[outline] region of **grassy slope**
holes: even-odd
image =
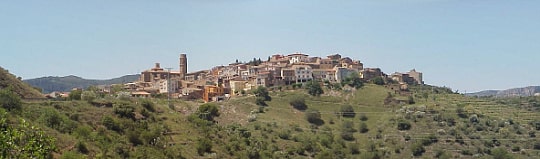
[[[73,150],[78,141],[86,142],[90,150],[86,157],[119,158],[118,150],[123,148],[130,152],[130,158],[145,154],[155,156],[170,150],[177,150],[186,158],[198,158],[196,147],[198,138],[206,138],[205,133],[209,132],[215,154],[205,156],[209,158],[231,158],[240,156],[245,150],[227,153],[227,147],[237,137],[227,129],[229,125],[240,124],[252,134],[250,139],[262,142],[268,150],[272,148],[277,149],[270,156],[283,153],[302,158],[317,154],[306,153],[307,156],[289,152],[302,146],[306,136],[316,140],[314,144],[323,148],[320,152],[327,150],[320,144],[322,134],[331,133],[336,144],[340,142],[341,127],[344,121],[353,121],[354,129],[358,129],[360,122],[358,113],[355,118],[340,118],[334,114],[341,106],[347,104],[352,105],[356,112],[365,114],[369,119],[365,122],[370,130],[364,134],[354,132],[355,141],[344,141],[346,147],[357,143],[362,153],[348,157],[355,158],[364,158],[375,153],[391,158],[410,158],[412,154],[410,148],[415,143],[423,140],[430,134],[435,134],[439,141],[429,146],[424,146],[426,151],[421,157],[432,158],[436,155],[436,150],[442,150],[453,157],[460,158],[473,158],[465,152],[475,154],[479,151],[492,150],[485,144],[495,138],[502,142],[500,146],[510,152],[512,147],[520,146],[522,153],[518,152],[512,153],[519,158],[528,158],[539,155],[540,151],[531,149],[533,144],[540,137],[530,138],[527,133],[534,130],[527,122],[538,118],[539,113],[516,107],[504,105],[488,100],[471,98],[456,94],[438,94],[422,89],[413,89],[416,104],[399,106],[386,106],[382,103],[390,91],[383,87],[369,84],[355,92],[333,92],[334,96],[310,97],[302,91],[279,91],[271,93],[273,100],[269,102],[263,113],[256,113],[257,119],[253,122],[248,122],[248,115],[252,112],[257,112],[259,107],[254,104],[254,96],[234,98],[228,101],[218,103],[221,114],[217,119],[219,127],[212,127],[210,131],[194,125],[187,120],[187,116],[196,110],[200,103],[177,100],[173,101],[177,111],[168,108],[166,100],[152,99],[158,111],[152,114],[155,120],[149,120],[149,132],[153,127],[166,125],[170,131],[161,137],[167,148],[158,148],[146,145],[132,146],[124,133],[118,133],[103,127],[101,120],[104,116],[110,116],[122,123],[129,124],[133,122],[117,117],[111,107],[95,107],[83,101],[47,102],[27,103],[21,116],[44,128],[50,134],[56,137],[59,150],[57,156]],[[74,133],[61,133],[57,130],[46,127],[40,119],[47,110],[55,110],[67,118],[78,116],[75,121],[78,127],[89,126],[92,131],[88,138],[78,136]],[[304,112],[292,108],[289,104],[290,99],[303,95],[306,100],[308,108],[320,110],[324,124],[315,128],[306,121]],[[457,107],[464,107],[469,117],[476,113],[480,118],[480,125],[471,125],[468,118],[460,118],[456,113]],[[437,115],[456,120],[456,126],[441,126],[432,119]],[[396,124],[398,119],[405,119],[413,125],[411,130],[399,131]],[[422,118],[404,113],[402,108],[422,111],[426,113]],[[516,124],[502,124],[505,127],[485,126],[487,120],[497,125],[501,122],[506,122],[511,118]],[[455,143],[455,136],[448,133],[454,130],[463,137],[464,144]],[[289,139],[282,139],[278,136],[284,132],[291,135]],[[485,131],[476,131],[476,126],[483,126]],[[421,97],[424,92],[428,92],[428,98]],[[438,134],[437,130],[444,130],[446,134]],[[137,105],[136,109],[139,113],[143,108]],[[410,136],[412,140],[406,141],[404,136]],[[369,148],[375,144],[375,151]],[[108,138],[104,143],[100,138]],[[515,133],[519,129],[523,134]],[[396,95],[399,98],[406,98]]]
[[[1,89],[9,87],[20,96],[24,98],[44,98],[41,94],[40,92],[33,88],[29,85],[23,82],[13,75],[6,70],[1,67],[0,68],[0,89]]]

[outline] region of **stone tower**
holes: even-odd
[[[187,73],[187,55],[185,53],[181,53],[179,59],[179,71],[180,79],[183,80],[184,80]]]

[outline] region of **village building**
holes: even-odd
[[[413,78],[416,82],[416,84],[418,84],[423,85],[424,83],[422,76],[422,73],[420,72],[418,72],[414,69],[413,69],[410,71],[406,73],[410,75],[409,76]]]
[[[313,75],[312,68],[308,65],[293,65],[291,68],[293,69],[295,73],[296,81],[297,83],[301,83],[313,80]]]
[[[334,68],[335,72],[335,79],[338,83],[339,82],[343,81],[352,74],[356,72],[357,73],[355,70],[347,69],[349,68],[340,67],[336,67]]]
[[[220,100],[229,94],[234,96],[239,94],[240,92],[250,90],[260,86],[268,87],[295,84],[314,80],[320,82],[338,83],[344,80],[352,74],[356,73],[364,80],[368,81],[377,77],[387,77],[379,68],[365,68],[362,62],[347,57],[343,57],[339,54],[334,54],[323,57],[312,57],[303,53],[297,52],[287,55],[276,54],[269,57],[269,61],[262,61],[261,63],[251,64],[237,62],[224,66],[217,66],[208,70],[204,70],[188,73],[187,70],[187,58],[186,54],[180,54],[179,61],[179,70],[177,71],[161,68],[160,64],[156,63],[154,67],[142,72],[139,80],[135,82],[124,85],[126,89],[132,92],[132,96],[139,97],[145,97],[150,95],[159,93],[178,94],[174,96],[189,99],[202,99],[206,102]],[[399,82],[395,86],[391,86],[392,89],[401,90],[409,84],[423,84],[422,78],[422,74],[414,69],[406,73],[395,73],[390,76],[393,80]]]
[[[380,68],[364,68],[360,73],[361,78],[367,81],[368,81],[374,78],[379,77],[383,77],[384,75],[384,74],[381,70]]]
[[[298,52],[291,54],[286,57],[288,58],[290,62],[288,62],[292,64],[297,63],[305,63],[309,62],[309,55],[308,55],[301,53]]]

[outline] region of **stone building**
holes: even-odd
[[[360,73],[361,78],[365,80],[370,80],[376,77],[380,77],[384,76],[384,75],[380,68],[364,68]]]
[[[407,72],[407,74],[416,81],[416,84],[423,85],[424,83],[423,79],[422,75],[423,76],[421,72],[418,72],[414,69],[410,70],[412,71]]]

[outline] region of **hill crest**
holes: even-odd
[[[0,68],[0,89],[9,88],[11,89],[22,98],[44,98],[44,97],[37,89],[33,88],[29,84],[25,83],[18,78],[7,70],[1,67]]]
[[[41,77],[39,78],[25,80],[23,81],[33,86],[38,87],[43,89],[43,93],[48,93],[56,91],[63,91],[61,92],[69,91],[74,88],[86,88],[93,85],[107,85],[125,83],[134,81],[138,80],[139,76],[138,74],[133,75],[127,75],[120,77],[106,80],[86,79],[78,76],[72,75],[62,77],[56,76]]]
[[[533,96],[537,93],[540,93],[540,86],[526,86],[528,87],[514,88],[503,90],[488,90],[472,93],[468,93],[465,95],[469,96],[473,96],[484,97],[488,96],[499,97],[520,97]]]

